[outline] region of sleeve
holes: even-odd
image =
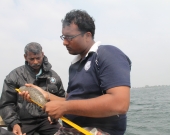
[[[3,120],[8,127],[13,128],[14,125],[17,124],[21,124],[20,120],[19,122],[19,117],[17,113],[17,96],[18,96],[16,91],[15,90],[16,86],[12,80],[13,80],[15,76],[13,75],[15,74],[10,73],[6,78],[4,81],[3,88],[0,100],[0,114]]]
[[[111,88],[119,86],[129,86],[130,88],[130,78],[131,62],[129,58],[120,50],[117,48],[113,46],[106,46],[104,49],[104,47],[100,49],[99,49],[98,53],[99,71],[99,76],[101,84],[101,88],[104,92],[105,91]]]

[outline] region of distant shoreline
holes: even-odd
[[[130,89],[170,89],[170,85],[159,85],[151,86],[147,85],[143,87],[133,87]]]

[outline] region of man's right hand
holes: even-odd
[[[16,124],[15,124],[13,128],[13,133],[16,135],[26,135],[26,133],[22,134],[21,128],[20,125]]]

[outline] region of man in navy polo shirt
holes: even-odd
[[[110,45],[103,45],[99,42],[94,41],[95,26],[93,18],[89,16],[87,12],[79,10],[73,10],[67,14],[62,22],[62,34],[61,38],[65,47],[66,47],[69,53],[73,55],[77,55],[69,69],[69,81],[67,91],[67,96],[66,101],[68,102],[67,109],[66,113],[64,113],[67,118],[79,125],[83,127],[95,127],[100,129],[112,135],[121,135],[125,133],[126,127],[126,112],[128,111],[130,98],[130,75],[131,63],[129,59],[122,51],[115,47]]]
[[[79,10],[73,10],[68,13],[62,21],[62,36],[60,36],[63,41],[63,45],[65,46],[69,53],[76,56],[71,65],[69,69],[69,80],[66,99],[60,98],[50,94],[50,99],[51,101],[46,104],[44,108],[47,113],[54,118],[58,119],[62,116],[64,116],[73,122],[82,127],[86,127],[95,128],[99,131],[104,134],[117,135],[124,135],[126,128],[126,114],[128,110],[129,106],[130,98],[130,79],[131,61],[122,51],[115,47],[111,45],[103,45],[99,42],[94,42],[95,26],[94,21],[92,17],[85,11]],[[56,134],[67,134],[62,127]],[[71,128],[70,126],[63,122],[65,129]],[[47,93],[44,93],[44,96],[48,98]],[[72,132],[73,135],[77,134]]]

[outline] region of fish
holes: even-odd
[[[19,89],[19,92],[28,91],[29,94],[32,102],[33,102],[39,106],[42,107],[47,103],[47,101],[41,92],[35,88],[23,86],[22,85]]]

